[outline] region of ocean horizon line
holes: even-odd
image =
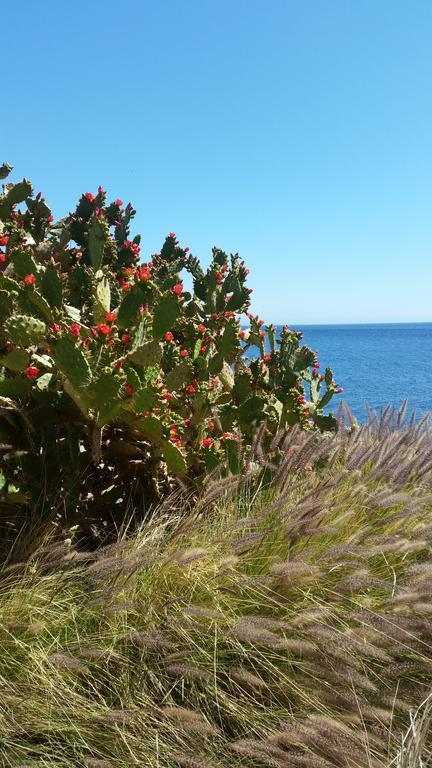
[[[350,326],[354,327],[369,326],[423,326],[432,325],[432,320],[428,321],[418,321],[414,320],[412,321],[373,321],[351,322],[338,321],[336,322],[300,322],[296,321],[284,322],[279,322],[265,323],[268,325],[272,324],[277,327],[280,327],[284,325],[294,328],[295,326],[306,327],[345,327]]]

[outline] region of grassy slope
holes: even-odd
[[[23,569],[5,571],[0,594],[0,765],[56,768],[89,768],[237,766],[395,766],[401,735],[409,724],[408,712],[416,708],[432,689],[431,553],[430,436],[411,429],[391,431],[385,424],[361,430],[347,441],[326,441],[329,463],[320,471],[308,471],[323,446],[312,447],[304,435],[291,436],[293,454],[269,491],[252,493],[252,481],[228,496],[220,485],[195,512],[172,502],[134,536],[96,554],[81,553],[71,544],[45,545]],[[427,733],[423,751],[432,750]],[[210,512],[207,500],[217,495]]]

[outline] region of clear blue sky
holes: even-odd
[[[46,195],[57,217],[71,209],[80,193],[104,185],[113,196],[132,201],[137,208],[136,231],[142,233],[144,254],[158,251],[166,233],[174,229],[183,245],[207,262],[212,244],[242,254],[250,268],[255,310],[268,321],[298,323],[431,320],[432,252],[432,4],[431,0],[143,0],[25,0],[0,4],[2,76],[1,80],[0,159],[15,164],[16,176],[28,176]]]

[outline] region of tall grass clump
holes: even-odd
[[[430,694],[432,689],[431,552],[432,461],[430,432],[426,423],[402,425],[402,418],[388,411],[361,428],[331,436],[316,436],[294,429],[284,439],[285,461],[274,471],[272,485],[258,487],[254,477],[266,462],[258,443],[246,473],[234,482],[212,480],[198,503],[174,496],[158,509],[151,520],[129,536],[123,531],[117,543],[90,553],[72,537],[46,540],[26,562],[6,564],[1,573],[0,614],[0,765],[35,768],[128,768],[133,766],[197,768],[280,767],[339,768],[421,768],[431,759]]]

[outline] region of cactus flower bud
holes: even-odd
[[[135,386],[129,383],[126,383],[124,387],[124,389],[125,393],[129,396],[133,394],[135,390]]]
[[[151,273],[149,269],[145,267],[141,267],[138,272],[138,279],[145,281],[149,280],[151,276]]]
[[[214,430],[215,426],[214,422],[212,421],[211,420],[208,424],[208,430],[210,431]]]
[[[107,322],[111,322],[109,323],[115,322],[116,318],[116,314],[117,313],[109,311],[111,312],[107,312],[105,317],[106,317]]]
[[[6,255],[4,253],[0,252],[0,263],[5,263],[6,261]]]
[[[170,392],[166,392],[162,394],[162,398],[167,401],[171,400],[173,398],[173,394]]]
[[[0,246],[6,246],[8,242],[8,238],[9,239],[7,235],[4,235],[0,237]]]
[[[187,391],[188,393],[193,394],[196,392],[196,388],[191,384],[189,386],[188,384]]]
[[[323,374],[321,374],[320,379],[322,381],[326,380],[325,379],[325,375]]]
[[[39,370],[40,369],[35,366],[28,366],[25,370],[25,374],[27,378],[31,380],[37,378],[39,374]]]
[[[129,282],[126,281],[122,283],[121,288],[122,291],[125,292],[129,291],[131,286]]]
[[[61,326],[57,323],[53,323],[50,328],[51,332],[56,334],[60,332],[61,330]]]
[[[203,353],[205,353],[207,349],[207,345],[203,344],[202,344],[200,348],[200,352]]]
[[[169,331],[165,333],[165,339],[168,341],[173,341],[174,339],[173,333],[170,331]]]
[[[183,284],[181,283],[177,283],[179,284],[174,285],[172,289],[173,293],[177,295],[180,295],[183,291]]]
[[[198,325],[197,329],[200,334],[201,334],[205,333],[206,329],[205,325],[203,325],[202,323]]]
[[[96,331],[97,329],[98,333],[104,336],[108,335],[111,331],[111,330],[110,326],[104,323],[103,323],[96,325]]]
[[[298,398],[298,402],[301,404],[306,404],[306,398],[303,396],[302,396]]]
[[[336,389],[336,393],[341,394],[339,393],[343,393],[344,389],[340,387]]]
[[[36,280],[36,278],[34,274],[29,274],[24,276],[24,283],[31,286],[35,284]]]
[[[69,330],[72,336],[76,337],[74,338],[79,338],[81,330],[80,331],[80,326],[78,323],[74,323],[70,326]]]
[[[118,360],[113,363],[113,367],[115,370],[119,370],[121,369],[123,364],[122,360]]]
[[[114,205],[120,208],[121,206],[122,208],[123,202],[123,201],[119,199],[117,199],[116,201],[115,199]]]
[[[211,446],[213,442],[212,438],[208,437],[202,440],[202,447],[207,448]]]
[[[189,355],[189,354],[188,350],[184,349],[183,349],[181,350],[180,351],[180,356],[184,358],[188,357]]]
[[[95,196],[90,192],[86,192],[84,196],[87,201],[91,203],[92,201],[93,203]]]
[[[125,333],[126,334],[122,334],[121,338],[121,342],[126,346],[129,346],[131,342],[131,337],[130,335]]]
[[[168,237],[172,239],[176,239],[176,236],[174,232],[170,232],[168,236]]]
[[[264,359],[265,362],[269,362],[271,359],[271,355],[269,354],[265,354],[263,359]]]

